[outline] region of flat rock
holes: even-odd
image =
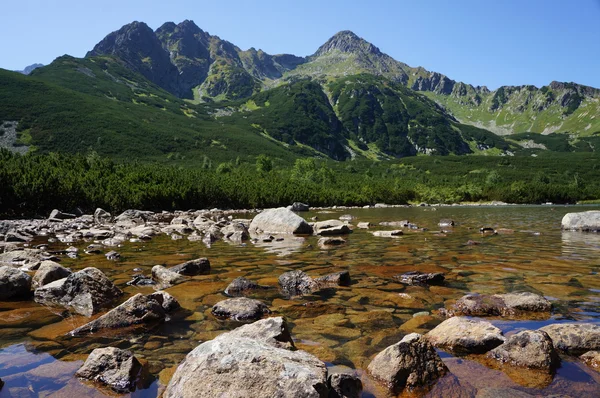
[[[73,330],[69,334],[73,336],[96,332],[105,329],[114,329],[144,324],[149,325],[164,322],[167,314],[167,308],[174,309],[178,307],[178,304],[172,296],[165,292],[161,292],[161,294],[153,293],[155,294],[145,295],[138,293],[120,305],[98,318],[84,325]]]
[[[461,317],[454,317],[444,321],[425,335],[433,346],[461,354],[466,354],[475,353],[479,354],[484,353],[504,343],[505,339],[501,330],[494,326],[489,322]]]
[[[538,329],[547,333],[551,338],[555,348],[572,355],[579,355],[589,351],[600,350],[600,326],[595,324],[587,323],[565,323],[549,325]]]
[[[106,275],[96,268],[89,267],[80,271],[73,273],[67,277],[47,284],[35,290],[34,295],[35,301],[41,304],[58,306],[62,306],[88,317],[96,313],[116,299],[124,293],[111,282]]]
[[[552,340],[546,332],[538,331],[525,330],[511,336],[501,345],[488,352],[488,357],[509,365],[534,369],[540,369],[550,371],[558,366],[560,359],[554,348]]]
[[[445,279],[444,273],[425,273],[418,271],[411,271],[401,275],[394,276],[395,279],[402,283],[410,285],[438,285],[443,283]]]
[[[121,349],[113,347],[107,347],[105,348],[98,348],[91,352],[84,364],[76,373],[78,377],[96,382],[109,387],[113,390],[119,393],[126,393],[135,391],[137,382],[141,372],[142,368],[141,364],[131,351]]]
[[[210,272],[210,261],[206,258],[199,258],[197,259],[191,260],[174,266],[168,269],[171,271],[177,273],[181,275],[189,276],[193,276],[207,274]]]
[[[373,236],[378,237],[385,237],[390,238],[395,237],[399,237],[403,235],[403,231],[401,230],[394,230],[390,231],[376,231],[372,232]]]
[[[164,393],[165,398],[241,397],[320,398],[328,398],[327,373],[325,364],[312,355],[302,351],[290,351],[280,347],[278,339],[269,334],[268,339],[260,335],[258,339],[252,338],[255,332],[248,329],[240,332],[238,328],[231,332],[221,334],[213,340],[203,343],[194,349],[178,367]],[[266,329],[278,331],[276,326],[272,325]],[[256,322],[265,322],[274,323],[269,319]],[[247,324],[244,328],[252,326]]]
[[[529,313],[549,313],[552,307],[551,303],[544,297],[533,293],[523,292],[521,293],[514,293],[490,295],[470,294],[463,296],[453,305],[448,309],[443,311],[446,315],[451,316],[461,315],[468,316],[508,316],[506,317],[521,315]]]
[[[286,208],[278,208],[276,209],[268,209],[255,216],[250,225],[249,229],[250,233],[257,234],[261,234],[265,233],[270,234],[313,234],[313,228],[301,217],[292,211]]]
[[[600,211],[593,210],[591,211],[580,212],[574,213],[567,213],[563,218],[561,224],[563,230],[567,230],[589,232],[600,232]]]
[[[32,280],[32,287],[36,289],[54,281],[62,279],[68,277],[72,272],[68,269],[55,262],[51,261],[43,261],[38,269],[35,274]]]
[[[257,320],[261,318],[266,314],[270,313],[270,311],[264,303],[258,300],[242,297],[238,297],[221,301],[214,305],[211,312],[217,317],[222,318],[227,318],[238,321],[242,321]]]
[[[413,333],[406,336],[399,342],[388,347],[377,355],[368,366],[369,373],[376,379],[382,382],[396,394],[406,387],[411,388],[431,385],[440,377],[446,374],[448,370],[431,344],[421,334]]]
[[[31,277],[26,273],[11,266],[5,265],[7,266],[0,266],[0,300],[3,300],[28,297],[31,293]]]

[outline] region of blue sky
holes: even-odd
[[[78,1],[68,0],[3,0],[1,5],[0,42],[0,68],[19,69],[36,62],[49,63],[56,57],[65,54],[81,57],[107,34],[134,20],[143,21],[156,30],[165,21],[179,22],[185,19],[193,19],[200,28],[229,41],[244,49],[251,47],[260,48],[269,53],[292,53],[298,55],[309,55],[337,31],[349,29],[379,47],[382,51],[403,62],[445,74],[453,79],[494,89],[501,85],[534,84],[541,87],[553,80],[572,81],[600,88],[600,0],[462,0],[316,1],[281,1],[126,0]]]

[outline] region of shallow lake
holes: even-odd
[[[363,379],[365,397],[387,397],[387,393],[363,372],[374,355],[411,332],[426,333],[442,321],[434,312],[469,292],[494,293],[529,291],[544,295],[554,303],[552,318],[540,320],[491,320],[508,335],[524,329],[534,329],[556,322],[600,322],[600,234],[561,232],[560,221],[567,212],[599,209],[591,206],[549,206],[503,206],[382,208],[378,209],[338,209],[301,213],[307,220],[316,216],[320,220],[335,219],[348,214],[354,217],[351,224],[368,221],[376,225],[368,230],[355,228],[353,233],[344,237],[346,244],[327,250],[318,249],[318,237],[289,237],[281,242],[235,245],[217,242],[209,248],[201,243],[161,236],[147,242],[125,244],[116,250],[122,255],[118,261],[108,261],[103,254],[88,255],[82,251],[90,242],[79,242],[80,254],[77,259],[63,258],[60,263],[76,271],[91,265],[105,272],[126,294],[123,300],[138,292],[149,293],[154,288],[126,286],[138,267],[147,276],[155,264],[173,265],[198,257],[208,257],[211,263],[211,273],[167,289],[184,307],[167,322],[153,329],[134,334],[119,331],[77,338],[65,336],[69,331],[90,320],[81,316],[61,317],[34,302],[0,302],[0,376],[6,383],[0,397],[59,396],[105,396],[102,392],[72,376],[92,349],[109,345],[132,350],[138,358],[146,360],[155,379],[148,387],[131,394],[137,397],[155,397],[160,394],[178,364],[198,344],[241,324],[217,319],[209,313],[213,304],[227,298],[222,292],[235,277],[242,276],[275,288],[257,292],[251,297],[263,300],[275,316],[284,316],[290,324],[297,347],[313,354],[328,364],[333,370],[356,369]],[[427,396],[516,396],[518,391],[539,396],[556,395],[576,397],[600,397],[600,374],[573,357],[563,357],[562,365],[553,377],[542,378],[522,371],[512,373],[490,368],[474,357],[459,358],[439,351],[451,372],[428,392]],[[277,278],[285,271],[300,269],[312,276],[318,276],[349,269],[353,284],[290,300],[279,294]],[[443,286],[406,286],[394,280],[393,276],[414,270],[446,273],[446,280]],[[371,231],[394,229],[380,226],[379,222],[408,220],[420,229],[404,229],[404,235],[396,238],[374,237]],[[444,218],[454,219],[456,225],[441,232],[437,222]],[[481,235],[480,227],[491,227],[502,233]],[[51,242],[49,250],[63,249],[67,245]],[[252,214],[242,214],[239,218],[251,218]],[[432,315],[412,316],[426,311]]]

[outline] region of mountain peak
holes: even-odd
[[[335,50],[346,53],[358,53],[377,54],[381,54],[380,50],[375,46],[357,35],[353,32],[349,30],[344,30],[337,33],[333,36],[324,44],[320,47],[314,55],[319,56],[329,53]]]

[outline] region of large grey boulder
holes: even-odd
[[[210,261],[206,258],[200,258],[192,260],[174,266],[168,269],[173,272],[175,272],[181,275],[190,276],[194,276],[199,275],[206,274],[210,272]]]
[[[28,297],[31,293],[31,277],[26,273],[11,266],[6,265],[4,266],[0,266],[0,300],[5,300],[10,299]]]
[[[119,393],[126,393],[135,391],[138,380],[142,370],[142,365],[131,351],[121,349],[113,347],[108,347],[104,348],[98,348],[92,351],[81,368],[75,373],[78,377],[96,382],[109,387],[113,390]]]
[[[32,287],[36,289],[55,281],[68,277],[72,272],[68,269],[53,261],[43,261],[38,269],[35,274],[32,280]]]
[[[561,225],[563,230],[581,231],[588,232],[600,232],[600,211],[596,210],[591,211],[580,212],[574,213],[568,213],[563,217]]]
[[[551,338],[555,348],[572,355],[579,355],[588,351],[596,350],[600,350],[600,325],[588,323],[566,323],[562,324],[553,324],[538,329],[547,333]]]
[[[124,293],[114,285],[106,275],[96,268],[92,267],[88,267],[80,271],[73,273],[67,277],[50,283],[35,290],[34,295],[35,301],[41,304],[58,306],[62,306],[88,317],[100,311],[100,309],[106,306]]]
[[[425,335],[433,346],[461,354],[480,353],[484,353],[502,344],[505,340],[501,330],[494,326],[489,322],[461,317],[454,317],[444,321]]]
[[[489,316],[513,316],[528,313],[549,313],[552,308],[551,303],[544,297],[534,293],[525,292],[513,293],[490,295],[469,294],[462,297],[453,305],[448,309],[441,311],[449,316],[478,316],[482,317]]]
[[[313,234],[313,228],[301,217],[292,211],[286,208],[277,208],[275,209],[268,209],[255,216],[250,225],[249,229],[250,233],[257,234],[267,233],[270,234]]]
[[[554,348],[552,340],[546,332],[525,330],[509,337],[505,343],[490,351],[486,356],[514,366],[551,371],[552,369],[556,368],[560,361],[560,359]]]
[[[282,334],[276,324],[288,329],[280,317],[278,321],[266,319],[221,335],[200,345],[187,355],[186,359],[178,367],[164,393],[164,398],[217,397],[240,398],[244,397],[317,398],[327,398],[329,393],[327,382],[327,371],[324,363],[312,355],[302,351],[291,351],[281,347],[280,339]],[[255,333],[262,330],[264,322],[270,325],[265,329],[276,333],[275,337],[272,333],[263,334]],[[290,333],[286,331],[283,339],[286,340]]]
[[[146,295],[139,293],[130,298],[122,304],[113,309],[100,317],[82,326],[75,329],[68,334],[73,335],[79,335],[96,332],[100,330],[120,328],[143,324],[148,325],[152,325],[165,321],[166,314],[179,306],[176,300],[169,294],[161,291],[159,295],[157,293]]]
[[[257,320],[261,318],[266,314],[270,313],[270,311],[264,303],[258,300],[242,297],[238,297],[221,301],[214,305],[211,312],[217,317],[222,318],[227,318],[238,321],[242,321]]]
[[[449,371],[433,347],[424,336],[417,333],[411,333],[403,338],[400,342],[388,347],[377,355],[368,366],[369,373],[376,379],[382,382],[391,390],[396,394],[406,387],[411,388],[429,385]]]

